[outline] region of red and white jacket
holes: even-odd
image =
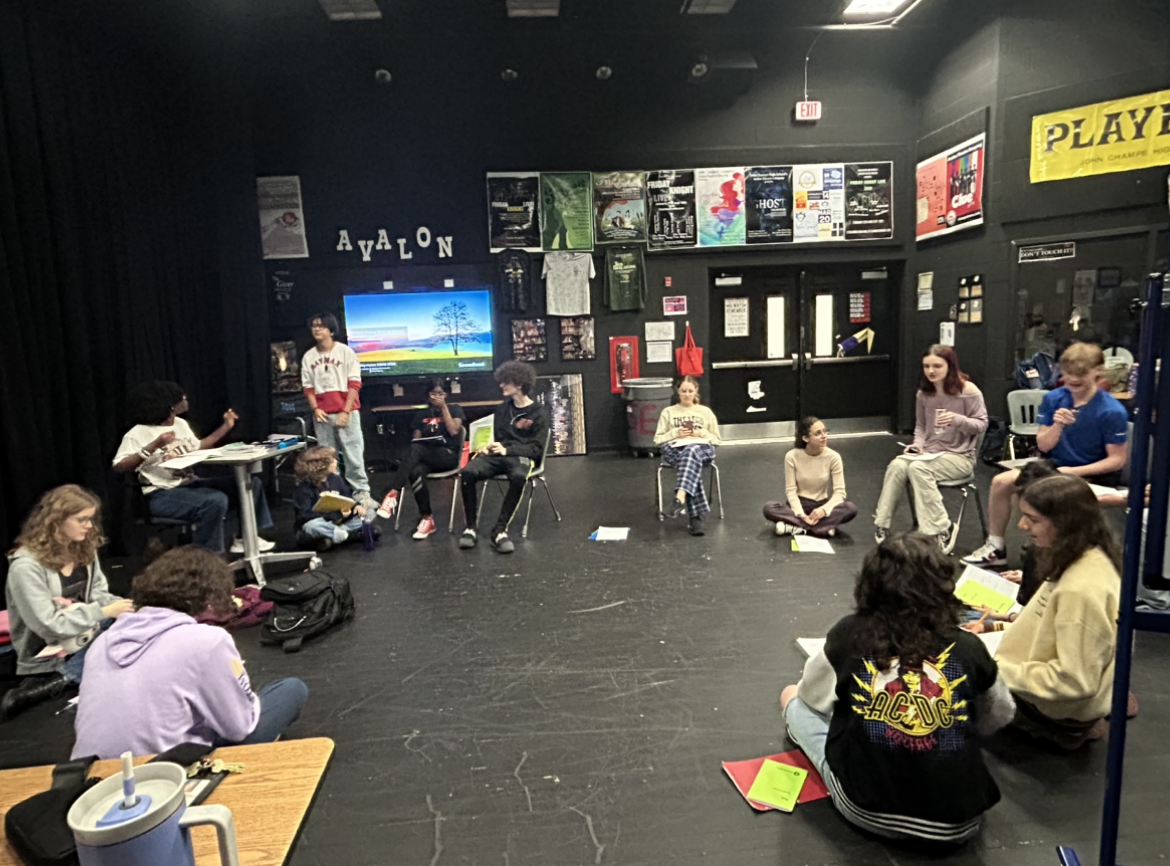
[[[302,387],[307,397],[315,396],[318,408],[330,414],[344,411],[349,389],[360,391],[362,384],[359,360],[355,352],[346,344],[335,342],[328,353],[322,353],[314,346],[304,354],[301,365]],[[352,410],[360,409],[360,399],[355,399]]]

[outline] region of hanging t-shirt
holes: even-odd
[[[502,251],[497,257],[497,263],[500,289],[499,308],[504,313],[526,313],[531,305],[531,257],[525,250],[510,249]]]
[[[138,453],[164,433],[171,432],[175,437],[171,443],[152,452],[137,469],[143,485],[143,493],[148,494],[158,489],[171,489],[181,485],[194,478],[194,472],[190,469],[176,471],[164,468],[160,464],[165,460],[198,450],[200,446],[200,440],[183,418],[175,418],[173,425],[136,425],[125,434],[113,461],[115,466],[127,457]]]
[[[432,406],[428,407],[418,412],[411,423],[411,430],[420,431],[422,439],[441,435],[443,442],[438,441],[423,443],[453,450],[459,445],[460,434],[451,435],[444,422],[441,411]],[[466,419],[462,407],[457,404],[448,404],[448,409],[452,418],[463,422],[464,429],[466,429]]]
[[[604,301],[611,311],[644,310],[646,296],[643,249],[639,246],[607,247],[606,254],[606,276]]]
[[[545,255],[542,273],[546,280],[547,302],[546,309],[547,315],[566,316],[590,315],[590,279],[596,275],[591,252],[550,252]]]

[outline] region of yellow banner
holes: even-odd
[[[1031,183],[1035,183],[1133,170],[1170,164],[1170,90],[1158,92],[1032,117]]]

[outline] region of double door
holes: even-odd
[[[743,269],[735,272],[712,272],[710,290],[709,401],[722,426],[754,425],[748,435],[788,435],[792,421],[810,415],[838,422],[838,430],[887,430],[895,405],[897,324],[896,281],[889,266],[840,266]]]

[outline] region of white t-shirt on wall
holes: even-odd
[[[115,466],[131,454],[136,454],[164,433],[172,432],[176,435],[173,442],[151,453],[137,469],[144,484],[144,493],[149,494],[158,489],[172,489],[179,486],[195,477],[192,469],[173,471],[159,466],[165,460],[199,450],[200,441],[184,418],[176,418],[172,425],[136,425],[125,434],[113,461]]]
[[[547,294],[546,311],[548,315],[563,316],[590,315],[590,278],[596,276],[592,254],[587,252],[551,252],[545,254],[542,275],[546,280],[546,290]]]

